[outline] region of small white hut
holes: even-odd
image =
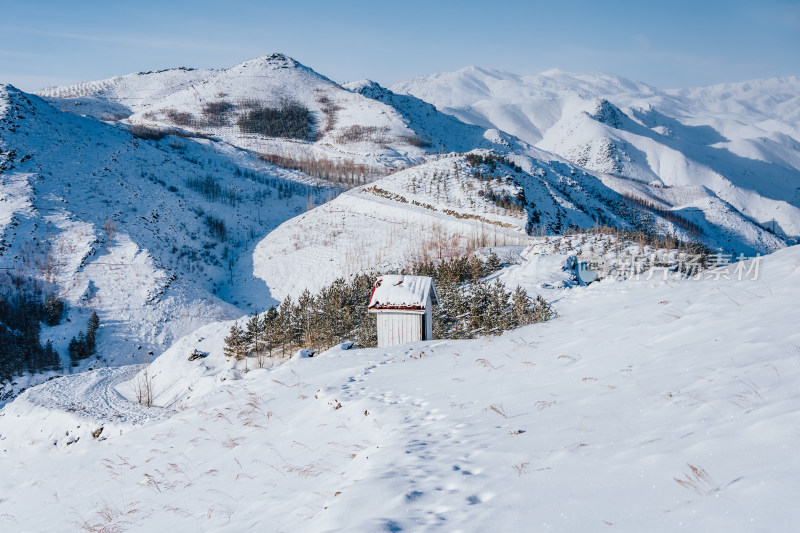
[[[432,339],[432,305],[439,302],[432,278],[423,276],[395,275],[385,275],[377,278],[374,284],[368,306],[368,312],[376,314],[377,323],[378,347],[386,347],[408,342]]]

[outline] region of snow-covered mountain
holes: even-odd
[[[51,283],[77,314],[71,323],[43,331],[62,356],[90,310],[98,310],[103,324],[103,354],[107,361],[140,360],[142,354],[163,351],[173,340],[210,321],[266,307],[286,295],[320,287],[336,277],[367,269],[396,266],[446,240],[458,250],[487,244],[524,244],[527,234],[603,224],[632,228],[630,198],[653,217],[655,230],[700,239],[716,249],[753,254],[779,249],[797,225],[795,204],[789,195],[776,199],[791,186],[797,155],[793,145],[791,81],[668,93],[614,77],[551,72],[529,79],[477,68],[410,82],[388,90],[369,80],[341,85],[281,54],[272,54],[223,70],[172,69],[42,90],[38,98],[5,85],[0,99],[3,191],[1,268]],[[350,162],[368,170],[362,180],[374,180],[389,169],[413,165],[291,220],[295,216],[339,194],[326,179],[264,163],[265,154],[289,160]],[[238,123],[255,110],[294,105],[307,110],[311,119],[308,138],[290,138],[243,132]],[[491,149],[515,167],[472,168],[460,152]],[[720,139],[738,132],[741,147],[760,145],[763,162],[733,155]],[[749,124],[734,129],[732,117],[742,112],[730,94],[754,98]],[[720,133],[703,122],[699,100],[710,100]],[[325,263],[309,277],[294,279],[297,269]],[[541,135],[513,127],[525,115]],[[425,102],[441,103],[444,109],[481,125],[469,125]],[[656,103],[682,112],[680,120],[656,110]],[[500,109],[515,109],[512,122],[499,121]],[[553,152],[538,149],[502,130],[521,135]],[[689,236],[674,217],[700,230]],[[728,168],[751,179],[732,181]],[[769,141],[755,135],[766,128],[773,130]],[[629,104],[624,110],[599,94]],[[769,213],[773,225],[757,224]],[[775,99],[755,98],[772,90]]]
[[[465,151],[474,148],[508,147],[510,138],[491,131],[485,138],[483,129],[468,126],[438,112],[431,106],[407,97],[398,97],[395,101],[375,96],[392,94],[373,82],[352,85],[349,90],[283,54],[272,54],[250,60],[230,68],[218,70],[176,69],[158,72],[137,73],[105,80],[42,90],[37,93],[62,110],[91,115],[104,120],[123,120],[130,123],[175,126],[215,136],[232,145],[260,153],[292,157],[320,157],[391,166],[417,160],[431,152]],[[236,123],[242,116],[258,107],[280,108],[294,104],[300,105],[312,113],[313,125],[308,137],[288,139],[242,132]]]
[[[587,100],[605,96],[631,94],[644,95],[655,94],[656,89],[643,84],[604,74],[583,74],[552,70],[533,76],[523,76],[491,69],[476,67],[469,67],[456,72],[435,74],[412,79],[392,86],[393,91],[402,94],[411,94],[433,104],[440,110],[454,115],[468,123],[481,123],[486,127],[496,127],[533,144],[538,143],[547,131],[564,116],[570,116],[580,109]]]
[[[368,98],[387,105],[400,114],[403,119],[434,152],[467,152],[477,148],[498,149],[505,151],[524,151],[528,146],[517,138],[492,128],[487,129],[460,121],[452,116],[438,111],[435,106],[411,95],[395,93],[370,80],[347,83],[344,87]]]
[[[387,89],[369,80],[341,85],[280,53],[219,70],[178,69],[134,74],[28,94],[0,84],[0,278],[7,288],[35,286],[67,302],[60,324],[39,323],[13,334],[52,341],[65,370],[27,371],[0,386],[0,531],[202,531],[608,530],[788,531],[800,518],[792,499],[800,466],[796,453],[800,334],[792,311],[800,294],[800,246],[790,246],[800,233],[799,79],[767,80],[669,92],[608,75],[551,72],[525,77],[477,68],[422,78]],[[489,250],[502,252],[506,266],[479,280],[520,287],[529,298],[544,296],[557,313],[553,320],[470,341],[434,340],[381,349],[354,349],[349,342],[317,355],[228,357],[223,350],[232,325],[251,313],[348,275]],[[699,272],[672,271],[680,252],[689,263],[709,260],[698,246],[678,252],[669,236],[701,241],[718,252],[771,255]],[[82,333],[93,310],[99,315],[96,355],[69,366],[67,342]],[[584,287],[575,270],[589,261],[603,279]],[[0,312],[31,312],[22,298],[3,299]]]
[[[662,206],[673,209],[700,209],[711,219],[724,218],[720,209],[737,213],[780,237],[795,242],[800,236],[800,130],[797,126],[800,109],[800,78],[778,78],[692,89],[662,90],[606,74],[578,74],[556,71],[527,76],[471,67],[460,71],[416,78],[392,87],[395,92],[414,95],[467,122],[497,128],[599,173],[607,184],[622,193],[643,195],[658,200]],[[673,198],[666,200],[657,189],[674,188]]]
[[[244,309],[263,307],[272,302],[265,285],[252,276],[251,249],[258,239],[282,222],[307,209],[309,202],[323,202],[326,190],[304,184],[312,180],[300,173],[272,167],[233,147],[199,138],[164,137],[154,141],[133,136],[128,129],[59,111],[44,101],[7,85],[0,88],[0,268],[18,279],[32,279],[48,285],[70,308],[66,323],[43,329],[42,340],[52,340],[66,367],[67,342],[84,326],[92,309],[100,315],[99,353],[107,364],[138,361],[169,346],[174,340],[207,323],[241,315]]]
[[[132,123],[177,127],[208,136],[255,153],[286,158],[352,162],[372,168],[393,169],[420,162],[430,154],[488,149],[534,157],[545,163],[562,157],[596,174],[608,189],[663,209],[688,215],[701,225],[716,228],[706,242],[730,251],[767,252],[797,239],[800,233],[800,190],[794,185],[800,173],[796,125],[791,121],[797,103],[791,97],[794,79],[735,85],[712,90],[663,91],[615,76],[551,71],[535,76],[520,76],[476,67],[420,78],[386,89],[369,80],[340,85],[283,54],[271,54],[223,70],[175,70],[133,74],[102,81],[43,90],[38,93],[63,110]],[[295,103],[310,111],[314,125],[306,138],[283,138],[242,132],[237,123],[257,106],[279,107]],[[740,117],[743,102],[755,100],[752,111]],[[699,103],[713,101],[705,112]],[[760,160],[751,159],[752,152],[760,154]],[[533,150],[528,142],[546,151]]]

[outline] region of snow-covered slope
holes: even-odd
[[[413,94],[468,122],[507,131],[528,142],[598,172],[666,186],[705,188],[707,201],[719,201],[753,223],[791,241],[800,237],[800,131],[796,123],[800,108],[800,78],[776,78],[693,89],[663,90],[605,74],[576,74],[553,70],[529,77],[473,67],[457,71],[418,78],[393,86],[395,92]],[[719,219],[721,214],[709,212],[706,217]],[[609,186],[622,183],[608,179]],[[673,203],[672,208],[685,207]]]
[[[51,87],[38,91],[39,95],[56,104],[60,109],[77,114],[91,116],[108,121],[124,119],[153,102],[166,98],[180,89],[193,86],[214,72],[210,70],[199,70],[188,68],[177,68],[153,72],[143,72],[114,77],[106,80],[90,81],[68,86]]]
[[[257,244],[253,257],[255,275],[264,281],[275,298],[298,297],[306,288],[315,293],[339,277],[359,272],[402,268],[415,261],[462,255],[480,247],[529,244],[531,235],[560,233],[566,229],[602,226],[625,229],[638,228],[662,234],[675,234],[687,242],[699,238],[718,249],[753,255],[781,247],[783,242],[748,221],[724,204],[707,202],[704,195],[680,198],[686,209],[655,211],[635,204],[592,174],[538,151],[539,158],[516,155],[502,163],[471,165],[468,158],[492,155],[478,150],[469,156],[450,154],[392,174],[369,185],[350,190],[335,199],[282,224]],[[658,189],[662,196],[646,195],[655,204],[667,206],[677,192],[671,189]],[[687,233],[687,225],[665,218],[667,212],[696,225],[698,232]],[[633,193],[646,194],[624,183]],[[718,220],[708,214],[719,214]]]
[[[404,120],[431,149],[440,152],[467,152],[478,148],[490,149],[495,148],[507,151],[524,151],[529,147],[518,139],[495,129],[487,129],[460,121],[452,116],[438,111],[433,105],[408,94],[397,94],[370,80],[357,81],[343,85],[347,89],[388,105],[402,116]]]
[[[758,145],[768,143],[768,139],[750,139],[728,140],[710,126],[688,126],[661,113],[652,107],[631,109],[627,114],[604,98],[591,102],[590,108],[558,123],[546,135],[539,145],[595,171],[629,178],[662,187],[701,187],[709,191],[705,196],[719,198],[748,218],[769,229],[788,236],[800,236],[800,195],[793,199],[791,193],[800,187],[800,164],[796,168],[787,164],[791,149],[785,150],[785,156],[772,158],[765,152],[751,157],[738,155],[736,151],[753,152]],[[796,150],[793,157],[800,163],[800,150]],[[799,149],[800,143],[792,142]]]
[[[798,441],[798,331],[791,310],[800,295],[800,248],[792,247],[744,265],[740,281],[734,268],[700,280],[605,281],[571,291],[556,303],[560,318],[493,337],[471,341],[432,341],[374,350],[333,350],[312,359],[299,357],[273,369],[234,372],[220,352],[225,329],[209,327],[184,340],[151,365],[163,382],[166,408],[113,413],[121,400],[113,385],[123,377],[94,373],[73,384],[68,377],[31,389],[0,412],[0,523],[15,530],[47,532],[69,529],[149,531],[183,530],[382,531],[592,530],[639,531],[790,531],[800,518],[794,497],[800,462],[795,451]],[[185,360],[195,346],[210,353],[206,359]]]
[[[129,363],[147,357],[148,352],[160,353],[176,339],[209,322],[236,317],[252,307],[260,309],[272,302],[265,284],[252,276],[252,260],[248,251],[258,239],[279,224],[305,210],[309,200],[321,202],[326,192],[297,182],[307,178],[297,173],[271,167],[234,148],[205,140],[167,136],[157,141],[135,138],[124,128],[58,111],[39,98],[7,86],[0,87],[0,268],[16,276],[52,285],[57,295],[68,302],[69,321],[43,331],[42,342],[50,338],[66,364],[67,342],[83,328],[92,309],[99,313],[98,353],[106,362]]]
[[[392,174],[371,184],[348,191],[326,204],[284,223],[257,244],[254,254],[255,274],[266,282],[275,298],[296,297],[306,288],[317,291],[338,277],[375,269],[400,268],[412,261],[458,255],[483,246],[527,244],[529,232],[557,232],[569,226],[592,227],[597,219],[608,219],[611,224],[625,227],[628,223],[615,213],[594,190],[578,186],[568,166],[557,162],[547,163],[529,158],[519,160],[528,166],[528,173],[500,163],[493,173],[486,167],[473,168],[464,156],[450,154]],[[575,173],[577,177],[602,186],[592,175]],[[492,173],[492,179],[477,177],[474,172]]]

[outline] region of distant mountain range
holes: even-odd
[[[392,87],[395,92],[412,94],[469,123],[497,128],[600,174],[610,187],[620,190],[631,188],[670,209],[699,208],[709,217],[714,218],[702,204],[719,203],[782,238],[795,242],[800,234],[800,77],[776,78],[690,89],[664,90],[606,74],[577,74],[554,70],[527,77],[494,70],[471,67],[459,71],[416,78]],[[618,178],[632,180],[631,184],[620,183]]]

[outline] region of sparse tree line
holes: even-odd
[[[300,104],[287,102],[278,108],[263,106],[256,106],[248,110],[237,119],[237,125],[242,133],[256,134],[270,137],[293,138],[307,140],[312,138],[315,121],[313,116],[309,110]]]
[[[253,315],[243,324],[235,323],[225,341],[224,355],[242,360],[254,358],[259,366],[264,366],[269,357],[278,355],[283,357],[300,348],[323,350],[349,340],[361,347],[374,347],[377,343],[376,319],[368,313],[367,306],[375,276],[371,274],[358,274],[350,282],[340,278],[314,296],[307,289],[296,301],[288,297],[276,308],[272,307],[266,313]],[[440,300],[433,312],[435,338],[464,339],[489,334],[498,334],[505,330],[532,323],[546,320],[553,316],[553,311],[541,297],[532,302],[520,287],[510,294],[501,282],[483,283],[478,281],[502,266],[496,255],[492,254],[485,261],[475,257],[464,257],[437,262],[419,262],[408,269],[412,274],[430,276],[434,278]]]
[[[251,170],[235,167],[234,174],[238,177],[243,177],[255,182],[275,189],[278,199],[290,198],[297,194],[306,195],[312,203],[314,198],[319,196],[319,188],[293,182],[283,179],[267,176]],[[218,179],[209,173],[204,176],[196,176],[185,179],[186,186],[201,194],[209,201],[222,203],[234,207],[238,207],[243,196],[232,188],[223,186]],[[207,228],[209,235],[221,242],[225,242],[228,237],[229,233],[224,220],[211,213],[206,214],[204,210],[198,210],[197,215],[201,217]],[[272,191],[262,191],[253,192],[253,201],[261,200],[263,205],[263,198],[272,196]]]
[[[221,242],[225,242],[227,238],[227,228],[223,219],[215,217],[213,214],[206,214],[203,220],[207,227],[209,235]]]
[[[42,345],[40,339],[42,323],[52,326],[60,323],[66,304],[51,293],[46,293],[45,287],[37,280],[20,278],[4,273],[0,275],[0,342],[0,382],[10,380],[15,376],[28,372],[57,370],[61,367],[58,354],[50,341]]]
[[[340,144],[350,144],[364,142],[372,142],[385,147],[390,141],[388,135],[389,127],[385,127],[357,125],[352,125],[339,132],[335,137],[335,141]]]
[[[383,168],[375,167],[346,160],[335,160],[312,157],[302,157],[296,158],[271,154],[261,154],[257,157],[266,162],[284,168],[300,171],[312,177],[334,183],[342,188],[347,189],[371,182],[386,175],[387,171]]]
[[[278,199],[291,198],[296,195],[306,197],[320,194],[320,187],[288,180],[284,178],[277,178],[270,174],[255,171],[236,167],[234,173],[238,177],[243,177],[260,184],[268,186],[276,190]],[[287,168],[303,170],[292,166],[280,164],[268,158],[280,158],[280,156],[275,156],[260,154],[259,159]],[[258,198],[263,199],[266,195],[260,194]],[[295,161],[289,158],[284,158],[288,161]],[[270,196],[271,193],[267,192],[266,196]]]
[[[340,278],[314,296],[307,290],[295,301],[287,296],[277,309],[272,307],[260,316],[254,313],[244,325],[234,324],[225,340],[224,355],[240,359],[255,357],[260,367],[264,365],[266,358],[278,355],[284,357],[299,348],[326,349],[346,340],[351,340],[362,346],[376,346],[377,334],[367,312],[368,299],[374,278],[367,274],[359,274],[349,281]]]
[[[553,310],[541,296],[532,301],[520,286],[510,294],[499,278],[492,282],[480,282],[481,279],[500,269],[502,265],[496,254],[491,253],[485,261],[475,257],[463,257],[446,260],[438,263],[426,262],[416,264],[412,268],[413,274],[429,276],[434,279],[440,302],[433,310],[433,338],[452,339],[468,339],[489,334],[497,335],[504,331],[532,323],[545,321],[554,316]]]
[[[222,186],[217,179],[212,174],[207,174],[202,177],[196,175],[186,179],[185,184],[191,189],[201,194],[209,201],[225,203],[233,207],[238,207],[240,200],[239,196],[234,189]]]
[[[651,201],[640,198],[630,194],[623,194],[624,198],[633,204],[642,207],[647,210],[656,214],[671,223],[681,228],[694,237],[699,237],[703,235],[703,231],[700,226],[688,219],[671,210],[662,208]]]
[[[497,168],[498,164],[502,164],[508,166],[513,172],[522,172],[522,168],[503,156],[490,153],[486,154],[469,153],[465,155],[466,162],[472,167],[476,168],[486,164],[494,172]]]
[[[686,242],[673,235],[659,234],[649,229],[622,229],[617,227],[603,226],[597,226],[587,229],[573,228],[563,232],[562,236],[580,235],[593,236],[601,235],[613,237],[613,242],[618,243],[630,242],[637,245],[643,249],[646,245],[656,249],[674,250],[678,252],[700,257],[701,265],[705,266],[716,253],[711,249],[699,242],[694,241]],[[603,246],[610,247],[603,250],[605,253],[612,246],[608,240]],[[557,245],[556,250],[560,250]]]
[[[519,173],[523,172],[521,168],[513,162],[502,156],[491,154],[484,154],[469,153],[464,156],[468,165],[473,168],[472,177],[482,182],[483,188],[477,194],[507,211],[518,214],[529,212],[529,227],[539,223],[541,214],[535,207],[534,203],[527,200],[524,189],[512,175],[503,176],[493,173],[503,166],[511,173]],[[507,190],[495,190],[492,186],[504,183],[514,185],[518,190],[513,195]],[[438,177],[434,173],[434,181]],[[459,170],[456,166],[456,176]],[[437,186],[437,197],[439,191]]]
[[[135,124],[130,126],[129,132],[136,137],[145,140],[152,140],[157,141],[162,139],[170,133],[172,133],[164,129],[152,126],[141,124]]]
[[[527,204],[524,189],[520,189],[513,197],[506,191],[497,192],[487,186],[484,190],[479,190],[478,195],[482,196],[496,205],[506,210],[518,213],[525,213]],[[487,178],[491,179],[491,175]]]

